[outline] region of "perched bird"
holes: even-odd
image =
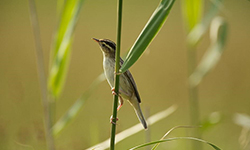
[[[133,107],[136,113],[138,118],[142,124],[145,129],[147,129],[147,124],[142,113],[140,106],[141,101],[137,88],[136,84],[134,80],[130,71],[126,71],[126,72],[120,75],[119,95],[119,100],[120,104],[117,109],[119,110],[123,104],[123,98],[127,99],[129,102]],[[93,38],[99,45],[102,51],[103,55],[103,65],[104,73],[108,82],[111,87],[112,93],[115,94],[114,91],[114,82],[115,64],[115,60],[116,44],[110,40],[106,39],[99,39]],[[120,57],[120,65],[122,65],[123,61]]]

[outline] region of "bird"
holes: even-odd
[[[123,98],[127,100],[131,105],[134,109],[139,120],[145,129],[147,129],[147,125],[146,121],[144,117],[140,106],[141,100],[136,84],[132,75],[128,69],[125,73],[120,74],[119,91],[118,95],[119,97],[119,103],[120,103],[117,109],[118,110],[120,109],[123,104]],[[114,90],[114,80],[115,66],[115,62],[116,44],[112,41],[108,39],[99,39],[93,38],[93,40],[97,42],[103,54],[103,67],[105,76],[111,88],[112,94],[117,94]],[[121,57],[120,60],[120,66],[122,66],[123,62],[124,62]]]

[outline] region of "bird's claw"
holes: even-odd
[[[119,99],[119,101],[120,105],[117,107],[117,111],[119,111],[119,110],[122,106],[123,105],[123,101],[122,97],[115,92],[115,88],[112,88],[111,90],[113,95],[118,95]]]
[[[112,88],[111,90],[113,95],[119,95],[115,92],[115,88]]]
[[[117,123],[113,121],[115,118],[114,119],[112,115],[110,118],[110,123],[117,125],[115,124]],[[116,118],[116,121],[120,120],[117,118]]]

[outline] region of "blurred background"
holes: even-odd
[[[45,142],[43,118],[43,110],[40,95],[33,33],[30,21],[28,1],[0,0],[0,7],[0,120],[0,149],[7,150],[18,149],[34,149],[41,150],[46,148]],[[244,149],[241,145],[239,139],[243,128],[234,123],[233,119],[234,113],[244,113],[250,115],[250,66],[250,50],[250,18],[250,1],[246,0],[235,1],[231,0],[226,0],[220,14],[225,18],[229,26],[228,38],[225,50],[218,64],[202,81],[198,88],[201,121],[206,121],[213,112],[218,112],[220,121],[203,132],[202,138],[226,150]],[[163,120],[150,127],[150,140],[158,140],[171,128],[178,125],[189,125],[189,108],[187,84],[187,65],[186,32],[184,28],[180,1],[176,1],[167,21],[159,33],[140,59],[130,70],[135,78],[142,101],[142,108],[146,114],[152,115],[175,104],[179,105],[177,111]],[[102,71],[102,54],[98,46],[91,38],[106,38],[116,41],[116,2],[109,0],[85,0],[75,32],[70,63],[66,81],[62,94],[56,104],[56,119],[59,119],[88,88],[93,81]],[[76,118],[55,140],[57,149],[62,150],[72,149],[77,150],[84,149],[107,139],[110,135],[110,120],[113,99],[109,86],[106,81],[99,85],[94,93],[85,103],[84,107]],[[122,35],[122,50],[121,55],[125,55],[134,42],[152,13],[158,5],[159,1],[145,0],[124,0]],[[41,37],[47,76],[48,70],[52,37],[57,24],[57,1],[37,0],[36,3],[41,33]],[[139,122],[131,106],[126,101],[119,113],[117,132],[123,131]],[[143,131],[117,144],[117,149],[126,149],[145,142],[145,132]],[[159,149],[187,149],[188,141],[180,140],[159,145]],[[198,46],[197,53],[197,62],[199,62],[210,43],[209,34],[207,34]],[[186,136],[193,129],[179,129],[171,133],[170,137]],[[208,0],[205,4],[205,13],[209,8]],[[211,149],[208,145],[203,145],[204,149]]]

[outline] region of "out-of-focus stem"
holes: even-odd
[[[197,86],[193,86],[189,84],[188,87],[189,100],[190,122],[192,126],[199,126],[199,105],[198,94],[198,90]],[[188,77],[193,73],[196,67],[196,48],[194,47],[188,47],[187,55],[188,63]],[[201,150],[202,148],[201,144],[195,141],[193,141],[193,149],[196,150]],[[199,138],[201,138],[201,134],[198,128],[196,129],[195,127],[193,134],[192,132],[192,136]]]
[[[41,43],[39,26],[36,9],[35,2],[34,0],[29,0],[30,14],[31,24],[33,28],[34,37],[35,41],[35,49],[36,51],[38,76],[40,88],[41,96],[43,105],[44,113],[45,132],[46,136],[47,148],[49,150],[55,150],[54,139],[51,130],[50,130],[52,126],[50,108],[48,97],[47,88],[47,82],[45,74],[44,61],[42,47]]]

